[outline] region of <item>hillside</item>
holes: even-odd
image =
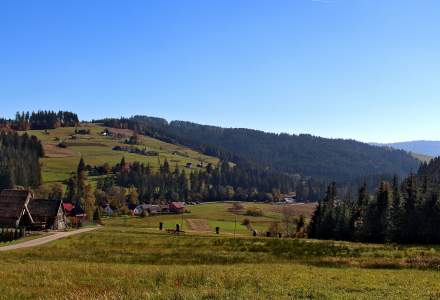
[[[157,152],[158,156],[147,156],[139,154],[112,150],[116,146],[126,147],[131,145],[124,144],[124,140],[134,134],[131,130],[110,130],[116,135],[112,136],[104,136],[102,133],[106,128],[98,124],[83,124],[78,128],[91,130],[89,134],[75,134],[75,128],[71,127],[62,127],[45,131],[39,130],[31,130],[27,131],[28,135],[36,135],[43,145],[45,156],[41,159],[42,165],[42,175],[44,183],[62,181],[68,178],[76,169],[80,158],[83,157],[86,163],[92,166],[108,163],[112,166],[120,161],[124,156],[127,162],[133,162],[137,161],[150,164],[153,169],[157,169],[159,164],[167,160],[173,168],[176,164],[181,168],[185,167],[187,163],[192,163],[195,168],[201,162],[217,164],[218,159],[210,156],[205,155],[185,147],[163,142],[156,139],[144,136],[138,136],[138,143],[135,147],[141,149],[147,149],[148,151]],[[66,148],[61,148],[57,146],[60,142],[64,142],[67,146]]]
[[[440,156],[440,141],[429,141],[422,140],[418,141],[413,141],[393,143],[383,144],[374,144],[377,145],[391,147],[395,149],[403,150],[409,152],[417,153],[428,156],[433,157]]]
[[[101,120],[105,125],[113,127],[135,129],[140,133],[174,143],[182,144],[205,153],[238,163],[249,163],[291,174],[299,174],[325,180],[349,181],[373,174],[395,174],[403,176],[409,172],[418,168],[420,162],[404,151],[374,146],[352,140],[330,139],[307,135],[274,134],[256,130],[237,128],[225,128],[203,125],[182,121],[173,121],[169,123],[163,119],[140,116],[136,116],[128,119],[111,119]]]

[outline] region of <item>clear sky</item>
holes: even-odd
[[[142,114],[230,127],[246,127],[275,132],[308,133],[329,137],[353,138],[364,141],[388,142],[421,139],[440,140],[440,1],[436,0],[207,0],[136,0],[119,1],[1,0],[0,5],[0,115],[11,118],[16,111],[46,109],[75,111],[85,120],[109,116],[115,117]]]

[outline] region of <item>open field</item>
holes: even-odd
[[[85,124],[79,127],[90,129],[90,134],[86,135],[76,135],[76,139],[70,139],[76,129],[71,127],[48,130],[48,134],[41,130],[33,130],[27,131],[28,134],[37,136],[42,142],[47,156],[41,160],[43,167],[42,171],[43,179],[45,183],[65,181],[75,170],[82,155],[87,165],[101,165],[108,162],[111,166],[119,162],[124,156],[127,162],[139,161],[140,162],[149,163],[153,169],[157,169],[160,161],[162,163],[167,159],[172,168],[176,165],[183,169],[187,163],[191,162],[194,166],[201,161],[208,163],[217,163],[218,159],[213,157],[207,156],[182,146],[167,143],[151,138],[144,136],[139,136],[139,143],[136,147],[158,152],[160,156],[148,156],[120,151],[115,151],[111,149],[115,146],[124,146],[123,142],[124,138],[116,138],[101,135],[101,132],[106,128],[96,124]],[[111,131],[117,131],[123,134],[128,138],[133,133],[129,130],[117,130],[111,129]],[[56,146],[60,141],[64,141],[68,148],[60,148]]]
[[[440,265],[440,247],[402,247],[323,241],[289,239],[218,236],[210,234],[190,234],[175,236],[149,228],[149,223],[144,223],[149,218],[115,218],[106,220],[102,229],[63,239],[38,247],[0,253],[0,299],[23,299],[34,298],[57,299],[252,299],[342,298],[347,299],[391,298],[395,299],[410,298],[427,299],[440,297],[440,273],[436,270]]]
[[[105,219],[103,228],[58,240],[38,247],[0,252],[0,299],[250,299],[369,299],[376,298],[403,299],[407,298],[432,299],[440,297],[440,246],[398,246],[283,238],[255,238],[245,234],[234,236],[224,231],[219,237],[213,233],[191,232],[178,236],[157,230],[158,219],[168,220],[170,227],[177,220],[176,216],[158,216],[145,218],[119,217]],[[192,212],[183,218],[194,219],[211,210],[204,218],[211,222],[222,217],[226,223],[231,220],[230,212],[224,210],[225,204],[193,206]],[[259,217],[261,222],[278,216],[272,215],[265,217]],[[263,211],[271,211],[269,204]]]
[[[239,212],[231,212],[232,203],[212,203],[188,206],[187,209],[191,212],[180,215],[157,215],[144,218],[135,219],[135,220],[130,219],[130,224],[148,228],[158,228],[159,222],[163,222],[166,228],[174,228],[177,223],[185,230],[191,229],[187,221],[188,220],[193,223],[198,221],[204,224],[205,229],[207,224],[211,232],[215,232],[215,227],[220,227],[220,232],[230,234],[235,233],[249,236],[251,233],[250,229],[242,224],[244,219],[248,219],[251,227],[261,233],[265,232],[272,222],[278,222],[282,219],[282,215],[280,211],[282,206],[276,205],[257,203],[242,203],[244,208]],[[302,205],[293,205],[298,215],[302,214],[306,217],[310,217],[316,204],[304,204]],[[257,208],[264,212],[262,216],[255,217],[246,215],[246,210],[250,208]],[[126,226],[124,222],[125,218],[120,218],[118,222],[122,222],[121,225]],[[201,229],[197,231],[205,232],[207,230]]]

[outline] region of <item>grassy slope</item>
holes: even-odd
[[[90,135],[78,135],[80,139],[74,140],[68,139],[74,132],[74,128],[60,128],[48,131],[48,136],[42,130],[34,130],[28,131],[29,134],[37,136],[45,145],[47,157],[42,159],[43,169],[43,179],[45,183],[58,182],[67,179],[76,168],[80,157],[84,157],[86,164],[95,165],[101,165],[107,162],[111,165],[116,165],[124,156],[127,162],[131,162],[138,161],[150,164],[153,168],[157,168],[159,163],[167,159],[171,166],[177,165],[182,169],[188,162],[192,162],[195,166],[199,161],[210,162],[216,164],[219,159],[201,154],[188,148],[163,142],[149,137],[139,136],[141,143],[137,146],[141,148],[147,147],[150,150],[159,152],[159,156],[149,157],[137,154],[133,154],[126,152],[111,150],[115,145],[123,145],[123,140],[103,136],[99,133],[103,132],[104,127],[93,124],[88,124],[80,128],[88,128],[92,131]],[[72,145],[62,152],[68,156],[62,157],[57,157],[63,149],[55,147],[58,142],[54,141],[55,136],[56,137]],[[188,157],[173,155],[173,151],[178,151],[182,153],[186,153]]]
[[[349,299],[394,298],[440,298],[440,274],[437,270],[440,259],[440,247],[399,247],[379,245],[307,240],[254,238],[247,236],[233,237],[225,233],[219,236],[207,233],[189,234],[178,236],[167,234],[152,227],[151,218],[114,218],[105,220],[105,226],[99,230],[71,237],[38,247],[0,253],[0,299],[31,298],[61,299],[250,299],[340,298]],[[213,212],[204,218],[230,220],[231,216],[223,208],[207,205],[189,215],[194,218],[200,213]]]

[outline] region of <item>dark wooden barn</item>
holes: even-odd
[[[34,227],[43,227],[44,229],[63,230],[66,228],[66,218],[63,206],[63,202],[60,200],[51,200],[45,199],[33,198],[29,201],[29,205],[28,205],[30,213],[34,221]]]
[[[28,207],[29,203],[33,196],[32,192],[25,190],[3,190],[0,194],[0,226],[17,228],[20,227],[31,227],[34,221]]]

